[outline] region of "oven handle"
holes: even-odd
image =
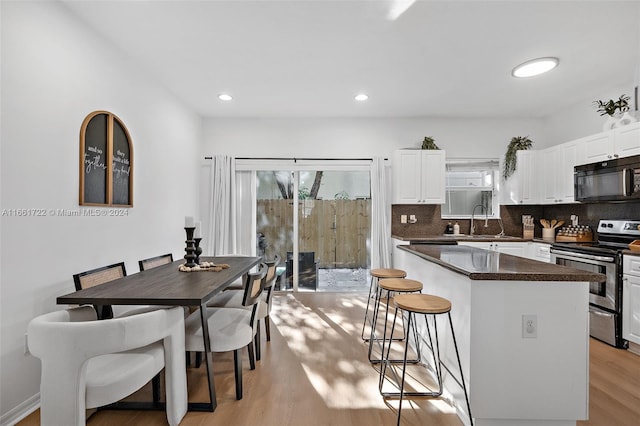
[[[550,252],[558,257],[571,260],[573,258],[577,258],[581,260],[589,260],[610,263],[615,263],[615,257],[610,257],[591,255],[579,253],[568,253],[564,251],[557,251],[552,248]]]
[[[599,316],[606,317],[610,317],[614,315],[610,313],[599,312],[594,310],[590,310],[589,313]]]

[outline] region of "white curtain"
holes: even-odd
[[[208,209],[208,242],[207,246],[209,256],[236,253],[237,249],[236,228],[237,230],[236,213],[235,163],[234,157],[219,155],[212,157],[210,188],[210,196]]]
[[[236,248],[238,254],[256,256],[256,250],[256,171],[236,171],[236,230]]]
[[[201,207],[205,223],[203,228],[206,232],[206,242],[203,246],[207,256],[234,254],[245,255],[256,255],[256,212],[255,208],[256,176],[255,171],[236,171],[235,158],[226,156],[214,156],[205,173],[209,180],[208,191],[203,195],[204,203]]]
[[[391,239],[390,206],[388,196],[387,172],[384,159],[376,156],[372,161],[370,171],[371,183],[371,268],[391,268]]]

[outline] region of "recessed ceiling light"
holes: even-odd
[[[355,96],[355,100],[360,101],[365,101],[369,98],[367,94],[362,93]]]
[[[223,101],[229,101],[233,99],[231,95],[222,93],[224,94],[222,94],[218,95],[218,98]]]
[[[528,61],[517,66],[512,70],[512,76],[517,77],[529,77],[534,76],[545,73],[551,70],[557,66],[559,62],[558,58],[552,57],[546,57],[544,58],[540,58]]]

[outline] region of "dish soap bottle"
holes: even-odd
[[[451,222],[449,222],[446,226],[445,230],[445,234],[452,234],[454,233],[454,229]]]
[[[455,235],[459,235],[460,233],[460,227],[458,223],[459,222],[455,222],[455,224],[453,226],[453,234]]]

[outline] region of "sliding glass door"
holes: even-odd
[[[275,289],[286,291],[367,291],[370,259],[368,247],[370,239],[371,214],[370,180],[368,168],[328,167],[302,167],[298,166],[298,170],[260,170],[256,172],[256,213],[257,252],[271,259],[277,252],[283,259]]]

